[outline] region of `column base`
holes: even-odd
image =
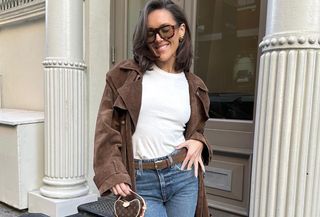
[[[49,185],[44,185],[38,190],[40,190],[40,194],[46,197],[60,199],[64,199],[80,197],[88,194],[89,192],[89,186],[85,183],[75,183],[74,185],[70,185],[70,183],[68,183],[69,185],[62,186],[54,185],[55,184]],[[45,184],[47,184],[45,178],[43,180]]]
[[[31,213],[42,213],[47,215],[51,217],[58,217],[71,215],[77,213],[78,213],[77,207],[82,204],[88,203],[90,202],[97,201],[97,195],[92,193],[90,193],[87,195],[79,197],[67,199],[54,199],[45,197],[41,195],[39,191],[32,191],[34,192],[29,192],[28,212]]]

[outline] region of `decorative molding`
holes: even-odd
[[[45,0],[23,0],[25,1],[17,0],[0,0],[0,27],[11,24],[16,23],[22,22],[28,20],[40,18],[40,17],[44,17],[45,13]]]
[[[206,171],[207,174],[206,175],[205,183],[206,187],[209,187],[225,191],[231,192],[232,190],[232,176],[233,172],[232,169],[227,169],[216,167],[208,167]]]
[[[76,69],[85,70],[87,66],[86,65],[83,60],[74,60],[60,59],[49,57],[50,58],[46,58],[43,62],[43,66],[44,64],[45,68],[69,68]]]
[[[263,41],[259,44],[259,47],[262,48],[263,52],[272,50],[287,49],[320,49],[320,36],[319,32],[297,32],[293,33],[289,33],[275,34],[264,37]]]

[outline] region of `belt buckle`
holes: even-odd
[[[156,160],[158,161],[154,161],[154,165],[155,169],[158,169],[158,164],[159,164],[164,160]]]

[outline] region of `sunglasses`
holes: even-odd
[[[171,38],[175,35],[175,29],[179,27],[178,25],[166,25],[158,28],[152,29],[148,29],[147,36],[147,43],[153,43],[156,39],[156,35],[159,34],[159,35],[162,39],[167,40]]]

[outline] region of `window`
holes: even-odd
[[[202,0],[197,2],[196,25],[195,56],[194,71],[204,80],[209,89],[210,101],[211,101],[209,114],[211,118],[253,120],[254,97],[258,46],[259,22],[259,14],[260,2],[256,0]]]

